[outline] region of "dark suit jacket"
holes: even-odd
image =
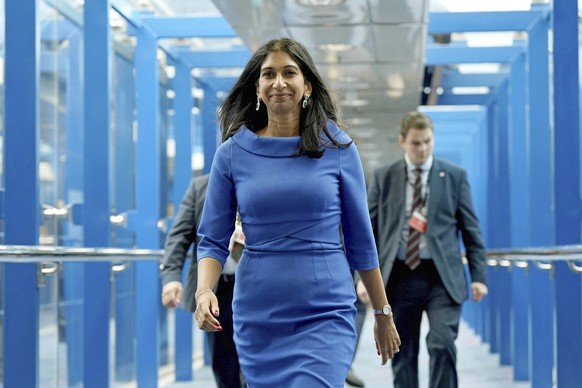
[[[161,272],[163,285],[171,281],[181,281],[182,272],[187,254],[192,244],[196,243],[198,238],[197,234],[197,230],[202,212],[209,176],[205,175],[192,179],[186,193],[185,193],[174,221],[165,241],[163,267]],[[197,285],[197,271],[196,250],[194,249],[192,261],[187,275],[182,298],[182,308],[194,312],[196,307],[194,296]]]
[[[426,240],[428,250],[444,285],[451,297],[459,304],[468,298],[468,286],[460,251],[459,232],[460,232],[468,261],[472,281],[486,283],[486,254],[478,221],[473,208],[469,184],[465,170],[448,162],[435,158],[429,177],[429,191]],[[380,267],[385,284],[387,284],[398,250],[406,215],[406,162],[402,159],[393,164],[377,169],[368,188],[368,199],[369,209],[379,255]]]

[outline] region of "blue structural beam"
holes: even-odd
[[[173,189],[174,216],[177,212],[183,196],[187,189],[192,176],[192,148],[191,135],[193,99],[192,94],[192,79],[190,67],[180,61],[175,63],[175,76],[171,83],[176,94],[173,102],[174,116],[173,114],[175,149]],[[193,322],[191,313],[182,309],[175,309],[176,328],[175,333],[175,377],[177,381],[192,381],[193,372],[192,368],[193,352],[192,338],[193,334],[192,328]],[[182,273],[184,285],[186,280],[190,260],[186,260]]]
[[[497,73],[483,73],[475,74],[471,73],[467,74],[449,70],[444,70],[439,86],[444,88],[461,87],[479,87],[483,86],[491,88],[497,88],[502,82],[508,78],[508,72],[504,71],[501,71]]]
[[[221,17],[144,17],[140,19],[143,26],[149,29],[151,34],[158,39],[167,38],[185,38],[189,37],[210,38],[230,38],[238,36],[225,19]]]
[[[509,119],[508,80],[500,85],[495,100],[491,105],[488,112],[490,126],[488,139],[489,163],[487,203],[489,217],[496,222],[489,223],[486,244],[489,249],[510,247],[509,192],[509,182],[508,117]],[[505,268],[495,267],[489,267],[488,276],[488,281],[490,292],[488,318],[486,322],[486,330],[491,352],[500,354],[500,362],[505,365],[509,360],[509,316],[507,308],[509,292],[506,287]]]
[[[78,31],[78,26],[69,19],[67,18],[60,19],[53,19],[41,21],[40,37],[41,41],[47,41],[54,42],[55,40],[60,42],[61,41],[69,38],[70,36]]]
[[[426,48],[426,66],[447,65],[465,63],[510,63],[519,55],[525,52],[525,46],[521,44],[515,44],[512,46],[490,47],[445,46],[433,44]]]
[[[529,167],[530,150],[529,143],[529,123],[526,118],[527,101],[526,68],[525,54],[517,56],[511,65],[509,82],[510,92],[509,150],[510,198],[511,247],[522,247],[531,245],[530,238],[529,176],[531,171]],[[514,368],[514,379],[518,381],[527,381],[529,377],[529,329],[528,320],[529,308],[527,294],[527,280],[525,272],[517,267],[511,271],[511,295],[513,311],[511,345],[511,362]]]
[[[493,12],[433,12],[429,14],[428,34],[447,34],[455,32],[488,32],[511,31],[524,31],[528,30],[540,20],[546,17],[550,11],[546,9],[541,10],[521,11]]]
[[[4,169],[5,199],[4,238],[5,244],[20,245],[37,245],[39,241],[40,207],[39,200],[38,156],[39,142],[39,33],[37,19],[39,5],[37,0],[5,1],[4,102]],[[37,387],[39,380],[39,292],[37,284],[37,264],[8,263],[3,265],[3,307],[4,311],[2,332],[3,338],[3,387]]]
[[[194,68],[240,68],[244,67],[252,55],[246,48],[240,48],[236,50],[224,51],[176,51],[172,53],[178,58],[187,63]]]
[[[218,147],[220,136],[220,132],[216,122],[216,115],[215,113],[218,108],[220,102],[217,98],[215,89],[213,89],[206,85],[202,85],[204,92],[204,97],[201,111],[203,136],[204,163],[203,172],[205,173],[209,173],[216,149]]]
[[[488,105],[492,98],[490,94],[458,94],[446,93],[438,96],[437,101],[439,105]]]
[[[109,170],[109,140],[111,103],[110,98],[111,91],[110,66],[111,49],[109,19],[109,0],[86,2],[84,8],[84,97],[83,101],[84,117],[84,180],[83,229],[84,247],[107,247],[111,245]],[[111,270],[109,262],[89,262],[84,265],[83,300],[83,375],[84,387],[109,387],[109,323],[111,294],[109,281]]]
[[[530,228],[530,243],[540,246],[550,246],[555,244],[554,233],[555,228],[552,195],[553,185],[552,174],[552,129],[550,123],[550,79],[548,45],[549,18],[544,18],[528,30],[528,54],[527,58],[528,76],[529,122],[529,141],[531,151],[529,157],[530,171],[535,172],[529,174],[530,219],[535,221],[535,227]],[[552,373],[554,365],[554,323],[553,314],[548,314],[547,311],[553,311],[554,301],[553,283],[548,272],[537,268],[531,268],[529,272],[529,299],[536,303],[530,303],[531,353],[531,379],[532,388],[542,388],[552,386]]]
[[[137,131],[136,156],[136,211],[134,219],[130,223],[136,234],[137,247],[147,249],[160,249],[162,245],[162,236],[156,223],[162,218],[162,205],[160,192],[162,185],[162,171],[161,161],[163,144],[159,127],[161,121],[160,114],[159,80],[156,39],[144,29],[138,29],[135,57],[136,85]],[[136,367],[137,383],[139,387],[148,387],[157,386],[159,358],[158,322],[159,310],[158,304],[160,292],[159,287],[159,264],[153,260],[136,263]]]
[[[555,243],[559,245],[572,244],[579,244],[581,237],[580,164],[580,126],[579,111],[580,103],[579,56],[578,3],[573,1],[553,1],[553,57],[554,135],[554,171]],[[571,272],[565,262],[557,263],[555,277],[556,287],[557,385],[561,388],[579,387],[582,377],[582,290],[582,275]]]
[[[230,91],[235,82],[236,82],[237,78],[231,77],[223,77],[204,75],[197,79],[200,84],[205,85],[210,88],[219,91]]]

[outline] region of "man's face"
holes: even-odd
[[[432,155],[434,143],[434,137],[433,130],[429,128],[424,129],[410,128],[405,139],[401,135],[399,138],[400,145],[404,150],[411,162],[416,165],[420,165],[423,163]]]

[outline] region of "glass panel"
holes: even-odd
[[[59,285],[58,268],[58,264],[54,263],[48,264],[39,264],[39,271],[48,271],[48,273],[39,275],[39,385],[43,387],[54,386],[63,386],[58,382],[60,381],[58,363],[59,365],[59,339],[58,298]],[[55,269],[58,271],[51,273]]]
[[[110,374],[113,387],[117,386],[121,386],[129,388],[135,386],[136,380],[135,361],[135,330],[136,326],[135,309],[136,302],[135,291],[135,264],[131,262],[127,263],[117,263],[122,270],[114,273],[112,277],[112,289],[110,347],[110,359],[112,367]]]
[[[63,222],[67,201],[65,194],[65,169],[72,164],[66,164],[67,156],[68,128],[77,131],[83,126],[77,115],[68,116],[67,96],[70,77],[81,74],[79,62],[80,45],[78,41],[82,35],[76,24],[58,11],[65,8],[70,16],[75,13],[59,2],[49,1],[39,3],[40,52],[39,107],[40,121],[39,165],[40,199],[43,209],[43,213],[40,231],[40,245],[63,245]],[[82,101],[78,94],[74,98],[77,110]],[[82,146],[82,142],[73,142],[76,147]],[[77,163],[78,168],[82,168],[82,164]]]
[[[59,275],[61,282],[61,286],[59,289],[59,349],[59,371],[61,378],[62,386],[75,387],[82,387],[83,367],[83,305],[84,307],[83,296],[84,263],[67,262],[63,264],[63,268]]]

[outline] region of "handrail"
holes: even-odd
[[[499,250],[487,250],[488,261],[488,265],[493,266],[501,265],[509,268],[511,265],[522,268],[528,268],[527,261],[532,261],[537,268],[544,270],[553,270],[553,261],[565,261],[570,269],[575,273],[582,274],[582,265],[575,263],[582,260],[582,245],[568,245],[556,247],[543,247],[523,248]]]
[[[66,261],[95,261],[109,258],[116,261],[136,261],[146,259],[155,259],[160,260],[163,256],[163,250],[141,249],[103,248],[89,248],[73,247],[51,246],[29,246],[7,245],[0,245],[0,262],[38,262],[41,260],[46,261],[48,257],[53,260]]]
[[[568,256],[568,260],[582,260],[582,245],[564,245],[566,246],[548,247],[516,248],[517,249],[487,250],[487,256],[501,256],[505,259],[512,260],[525,259],[529,260],[534,259],[541,259],[550,261],[555,260],[565,260],[565,256]]]

